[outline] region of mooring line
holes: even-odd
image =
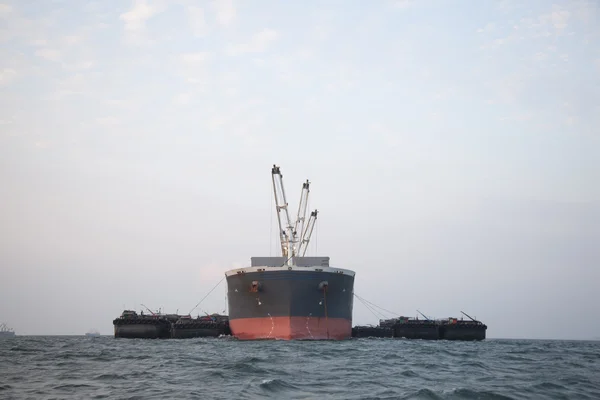
[[[209,294],[217,288],[220,283],[224,280],[226,276],[223,276],[223,278],[207,293],[196,305],[188,314],[189,315],[191,315],[192,311],[193,311],[207,298]]]
[[[382,314],[378,312],[370,306],[359,297],[355,295],[358,300],[378,319],[382,319],[383,314]]]
[[[388,313],[394,316],[400,316],[401,314],[388,310],[373,303],[363,298],[355,293],[354,292],[354,296],[358,298],[360,300],[368,303],[372,306],[387,312]]]

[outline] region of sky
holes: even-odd
[[[186,313],[216,285],[216,289],[193,313],[226,311],[225,270],[249,265],[251,256],[279,255],[270,166],[280,164],[291,208],[297,207],[303,181],[311,180],[310,209],[319,209],[319,219],[308,254],[330,256],[331,265],[356,271],[355,294],[400,315],[416,316],[418,310],[433,318],[459,316],[462,310],[488,324],[488,338],[588,339],[600,336],[600,5],[595,1],[352,1],[258,2],[222,0],[0,1],[0,319],[21,334],[82,334],[92,329],[112,335],[112,321],[124,308]],[[354,324],[376,324],[379,320],[360,301],[354,300]]]

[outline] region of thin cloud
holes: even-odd
[[[44,48],[44,49],[37,50],[35,51],[35,55],[49,61],[52,61],[57,62],[61,60],[61,53],[57,50],[48,48]]]
[[[120,15],[119,17],[124,23],[124,28],[127,34],[128,39],[132,42],[141,44],[149,41],[145,36],[145,29],[146,21],[164,11],[167,7],[162,3],[154,3],[152,4],[145,0],[134,0],[134,4],[130,10]]]
[[[120,121],[119,119],[113,116],[106,116],[102,117],[96,118],[96,122],[98,125],[107,126],[112,126],[117,125],[121,122]]]
[[[205,13],[203,8],[195,6],[190,6],[186,8],[188,17],[188,21],[191,30],[194,35],[198,37],[204,37],[208,32],[208,25],[205,18]]]
[[[229,55],[235,56],[247,53],[260,53],[265,52],[270,45],[278,38],[278,34],[275,30],[266,28],[261,31],[253,35],[250,41],[242,44],[232,45],[227,48],[226,53]]]
[[[197,52],[193,53],[185,53],[181,55],[181,60],[186,64],[194,64],[194,65],[207,63],[206,62],[211,59],[211,54],[207,52]]]
[[[0,17],[2,18],[6,17],[12,13],[13,9],[13,7],[7,4],[0,4]]]
[[[11,82],[17,77],[17,71],[11,68],[5,68],[1,70],[0,71],[0,86],[8,85]]]
[[[236,19],[236,9],[233,4],[233,0],[214,0],[213,7],[216,12],[216,17],[217,21],[220,25],[227,26],[231,25]]]

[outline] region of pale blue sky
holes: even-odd
[[[139,304],[186,312],[223,276],[224,270],[248,264],[251,256],[268,255],[276,250],[270,172],[272,163],[281,165],[290,202],[296,206],[303,180],[312,180],[311,207],[320,209],[317,239],[310,251],[330,256],[333,265],[357,271],[355,293],[384,307],[412,317],[418,309],[436,317],[457,316],[461,309],[487,322],[491,337],[584,338],[600,336],[600,313],[597,299],[600,279],[600,7],[596,1],[329,1],[325,2],[237,1],[2,1],[0,11],[0,318],[22,334],[80,334],[93,327],[111,334],[111,321],[125,306],[140,309]],[[210,312],[224,309],[225,283],[201,307]],[[354,323],[376,323],[377,319],[355,300]]]

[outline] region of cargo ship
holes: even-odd
[[[278,221],[281,250],[281,257],[251,257],[251,263],[249,267],[226,271],[230,327],[232,335],[242,340],[270,339],[293,340],[340,340],[352,338],[353,295],[355,272],[347,269],[336,268],[329,265],[329,257],[305,256],[317,218],[318,210],[312,211],[306,220],[310,181],[303,183],[296,221],[292,222],[284,189],[280,167],[274,165],[271,172]]]

